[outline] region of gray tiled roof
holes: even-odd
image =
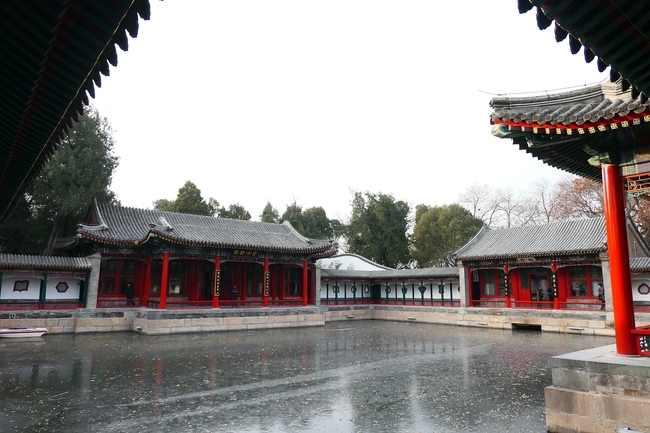
[[[142,209],[95,203],[92,210],[98,223],[97,226],[80,225],[77,232],[82,237],[96,242],[120,245],[136,245],[144,243],[152,236],[174,243],[202,247],[259,249],[265,251],[285,252],[310,254],[319,257],[327,257],[336,253],[337,249],[336,243],[330,240],[316,240],[303,237],[288,224],[278,224],[221,218],[146,209]]]
[[[630,267],[632,272],[650,272],[650,257],[634,257],[630,259]]]
[[[501,96],[493,98],[490,103],[493,110],[491,117],[493,121],[499,120],[509,122],[543,125],[565,125],[572,124],[581,125],[587,122],[597,122],[601,120],[608,120],[618,117],[623,118],[631,113],[641,113],[649,107],[650,101],[642,101],[642,96],[633,99],[629,90],[625,92],[621,91],[620,83],[604,83],[598,85],[565,92],[540,96],[516,97],[507,97]]]
[[[84,258],[62,257],[25,255],[7,254],[0,254],[0,268],[5,269],[31,269],[68,270],[72,271],[83,270],[91,270],[91,265],[90,261]]]
[[[462,260],[477,259],[513,258],[517,257],[595,253],[606,251],[607,234],[604,217],[567,221],[542,225],[521,227],[506,229],[491,229],[484,226],[475,237],[455,253],[455,257]]]
[[[376,270],[376,271],[321,269],[321,278],[336,279],[403,279],[411,279],[450,278],[458,278],[459,274],[459,267],[441,267],[439,268],[405,269]]]

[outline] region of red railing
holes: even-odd
[[[564,310],[572,310],[581,311],[586,310],[591,311],[604,309],[604,304],[598,302],[590,301],[571,300],[564,302],[558,302],[559,309]],[[512,300],[511,299],[509,308],[528,309],[542,309],[547,310],[555,308],[555,301],[538,301],[534,300],[530,301]],[[495,298],[491,299],[472,300],[469,305],[472,307],[491,308],[506,308],[506,298]]]
[[[631,332],[635,337],[637,342],[638,354],[642,356],[650,356],[650,325],[642,326],[635,329],[631,330]]]
[[[410,306],[449,307],[460,307],[460,300],[454,300],[453,301],[447,300],[443,301],[437,300],[432,301],[428,300],[423,301],[416,299],[415,301],[411,298],[405,300],[399,299],[389,299],[388,301],[385,299],[381,299],[373,300],[368,298],[360,299],[338,299],[338,300],[330,298],[331,299],[321,299],[321,305],[334,306],[363,305],[395,305]]]
[[[167,310],[186,309],[212,309],[212,300],[189,301],[185,300],[177,300],[173,298],[167,298]],[[259,298],[239,300],[219,300],[219,308],[258,308],[263,306],[263,299]],[[116,302],[120,302],[120,307],[140,307],[158,309],[161,301],[157,298],[146,301],[140,301],[134,300],[137,306],[126,306],[126,300],[119,301],[115,300],[110,300],[111,305],[98,305],[98,307],[114,307]],[[295,299],[286,299],[282,300],[274,299],[268,299],[269,307],[295,306],[299,306],[303,303],[300,297]]]

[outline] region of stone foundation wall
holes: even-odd
[[[628,357],[616,355],[615,346],[611,345],[559,356],[552,359],[553,385],[545,389],[547,431],[553,433],[609,433],[628,427],[631,431],[650,432],[650,359],[646,357]]]
[[[369,320],[373,319],[373,311],[372,306],[367,305],[365,306],[333,306],[327,307],[326,317],[326,321],[330,322],[338,321],[361,320]]]
[[[145,334],[162,334],[279,328],[289,327],[322,326],[327,322],[358,320],[377,320],[415,322],[500,329],[511,329],[517,325],[538,326],[543,331],[594,335],[615,336],[610,312],[479,308],[424,307],[373,305],[354,306],[318,306],[286,308],[199,309],[195,310],[159,310],[135,308],[129,309],[82,309],[67,311],[45,311],[41,310],[6,312],[0,312],[0,328],[17,327],[47,327],[49,333],[77,333],[133,331]],[[650,313],[636,314],[636,325],[650,324]]]
[[[263,309],[219,310],[202,310],[198,312],[160,311],[142,311],[133,320],[133,330],[145,334],[165,334],[207,332],[239,330],[270,329],[297,327],[325,326],[325,310],[319,307],[308,307],[304,308],[271,309],[267,308]]]
[[[614,336],[613,320],[611,313],[588,311],[547,310],[525,309],[463,308],[390,306],[374,305],[372,309],[372,318],[376,320],[406,321],[452,325],[459,326],[484,327],[496,329],[512,329],[517,326],[538,326],[542,331],[591,335]],[[637,317],[638,326],[650,322],[650,314],[642,314]]]
[[[44,311],[24,311],[0,314],[0,328],[21,327],[46,327],[49,334],[62,333],[123,332],[130,331],[146,334],[167,334],[261,329],[314,326],[324,326],[326,319],[325,310],[321,307],[306,307],[304,308],[273,308],[217,310],[159,310],[137,309],[84,309],[54,312]]]

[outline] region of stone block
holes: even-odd
[[[615,432],[617,427],[616,423],[612,422],[611,420],[607,420],[599,418],[587,417],[579,417],[576,419],[577,423],[577,432],[594,433],[608,433]]]
[[[170,329],[170,333],[174,334],[185,333],[200,332],[202,327],[198,326],[178,326],[176,327],[171,327]]]
[[[62,319],[58,319],[58,326],[61,327],[67,327],[74,326],[75,324],[75,319],[73,318],[60,318]]]
[[[644,398],[637,398],[621,396],[607,396],[601,399],[601,404],[602,418],[610,420],[615,420],[621,426],[629,426],[630,429],[645,432],[650,431],[650,399]]]
[[[549,411],[547,408],[546,415],[546,427],[548,432],[557,433],[576,433],[576,426],[577,422],[575,418],[569,414],[562,412]]]
[[[585,416],[594,418],[598,417],[597,402],[597,394],[572,390],[556,388],[555,386],[545,387],[545,398],[546,410],[557,413],[565,413],[574,416]]]
[[[579,370],[560,368],[552,368],[552,382],[554,386],[575,390],[587,392],[590,390],[590,380],[588,372],[584,370]]]
[[[155,335],[159,335],[170,334],[171,329],[170,328],[166,328],[158,327],[147,332],[147,334]]]

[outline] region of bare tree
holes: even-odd
[[[535,195],[530,195],[522,198],[520,204],[513,212],[513,220],[515,226],[522,226],[535,225],[539,223],[541,214],[540,209],[541,205],[538,199]]]
[[[480,185],[474,182],[468,189],[459,196],[458,202],[470,212],[473,217],[481,219],[486,226],[493,226],[496,222],[498,210],[498,202],[495,198],[494,192],[490,186],[486,184]]]
[[[536,223],[545,224],[557,220],[557,211],[558,201],[560,197],[556,192],[555,185],[547,178],[542,178],[531,183],[528,189],[531,194],[531,200],[535,203],[537,212]]]
[[[565,178],[556,184],[555,192],[557,197],[556,207],[558,220],[585,218],[602,216],[604,212],[603,193],[602,185],[594,181],[584,178]]]
[[[517,194],[512,189],[508,188],[509,189],[497,189],[495,197],[495,205],[500,217],[503,219],[505,227],[509,228],[515,225],[516,216],[521,213],[522,203]]]

